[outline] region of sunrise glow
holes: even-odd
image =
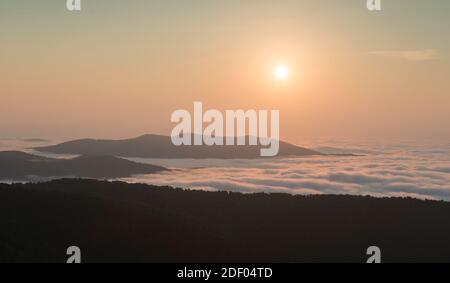
[[[281,66],[283,65],[276,67],[275,72],[275,76],[277,80],[286,80],[289,76],[289,69],[285,66]]]

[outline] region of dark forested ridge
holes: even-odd
[[[279,194],[245,194],[221,192],[186,191],[164,187],[89,180],[71,180],[67,179],[37,184],[0,185],[0,261],[65,262],[67,247],[74,245],[81,247],[83,262],[296,262],[366,262],[366,249],[373,244],[381,248],[384,261],[421,262],[450,261],[450,203],[409,199],[381,199],[351,196],[294,196]]]

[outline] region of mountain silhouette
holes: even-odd
[[[113,178],[126,177],[136,174],[148,174],[166,170],[166,168],[152,165],[142,164],[111,156],[94,155],[90,156],[82,156],[71,159],[56,159],[38,156],[16,151],[8,151],[4,152],[0,152],[0,178],[14,180],[28,180],[31,176],[44,177],[61,177],[65,176],[89,178]]]
[[[261,158],[260,153],[261,145],[253,146],[248,145],[244,146],[208,146],[204,145],[200,146],[176,146],[172,144],[171,137],[158,135],[144,135],[137,138],[122,140],[104,140],[84,139],[67,142],[52,146],[38,147],[34,150],[45,152],[60,154],[97,155],[109,155],[125,157],[160,158],[178,158],[183,159],[187,158],[198,159],[214,158],[221,159],[250,159]],[[300,147],[281,141],[280,148],[278,156],[301,156],[324,155],[319,152]]]
[[[322,195],[312,196],[294,196],[282,194],[248,194],[221,192],[190,191],[145,185],[87,180],[64,179],[46,183],[28,184],[0,185],[0,262],[66,262],[66,248],[75,244],[82,250],[82,262],[228,262],[232,263],[259,262],[365,262],[369,258],[366,254],[367,248],[374,245],[381,248],[383,262],[448,262],[450,258],[450,221],[450,203],[412,199]]]

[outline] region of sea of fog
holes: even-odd
[[[129,160],[164,166],[173,170],[160,174],[142,175],[119,179],[126,182],[151,184],[212,191],[222,190],[247,193],[264,192],[274,192],[296,194],[342,194],[382,196],[407,196],[424,199],[450,200],[450,142],[403,142],[384,144],[367,142],[325,141],[316,141],[302,145],[328,153],[353,153],[359,155],[352,157],[326,156],[316,157],[281,158],[254,160],[207,160],[153,159],[133,158]],[[61,158],[70,158],[70,155],[43,154],[32,151],[32,147],[58,143],[62,140],[47,141],[33,140],[0,139],[0,150],[19,150],[40,155]]]

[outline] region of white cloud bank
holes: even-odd
[[[376,149],[378,153],[355,157],[332,157],[286,158],[263,160],[195,160],[184,161],[188,166],[172,172],[153,175],[137,176],[133,178],[122,179],[129,182],[139,182],[158,185],[165,185],[204,190],[221,190],[247,193],[258,192],[275,192],[295,194],[340,194],[369,195],[380,197],[400,196],[427,199],[450,200],[450,144],[440,148],[433,146],[421,146],[417,147],[403,146],[390,148]],[[148,160],[149,163],[156,163],[174,168],[179,168],[180,164],[177,160],[169,161]],[[366,150],[376,150],[367,146]]]

